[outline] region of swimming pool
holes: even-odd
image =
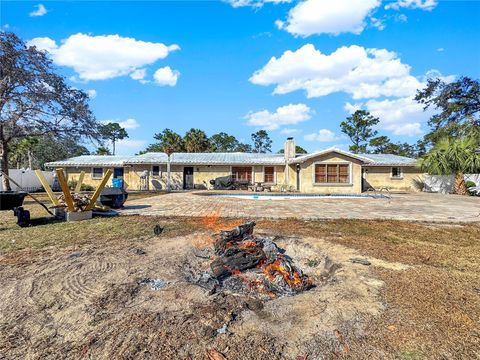
[[[388,198],[384,195],[380,194],[375,195],[369,194],[267,194],[263,193],[255,194],[218,194],[212,193],[214,194],[201,194],[207,196],[229,198],[234,198],[252,200],[294,200],[328,198],[328,199],[343,198]]]

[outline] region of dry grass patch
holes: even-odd
[[[408,269],[399,271],[371,265],[375,277],[386,283],[380,295],[385,306],[381,315],[359,318],[357,322],[339,328],[327,338],[319,338],[312,348],[308,358],[393,359],[467,359],[480,358],[478,343],[480,339],[480,230],[479,224],[459,225],[442,225],[396,221],[362,220],[303,221],[293,220],[257,220],[258,233],[318,238],[356,250],[364,257],[409,265]],[[106,219],[95,219],[79,223],[58,223],[21,229],[13,222],[0,225],[0,265],[0,276],[24,266],[33,272],[35,262],[49,270],[48,262],[58,253],[67,258],[73,250],[87,254],[91,251],[109,254],[114,251],[131,256],[131,247],[146,246],[156,224],[163,225],[165,242],[174,237],[229,228],[247,219],[164,218],[131,216]],[[79,356],[94,350],[118,349],[120,357],[148,357],[142,349],[128,346],[129,342],[146,344],[167,357],[174,357],[179,346],[188,354],[190,344],[168,331],[169,326],[177,326],[185,331],[184,338],[198,330],[195,312],[172,318],[146,311],[117,321],[113,318],[102,319],[104,327],[92,339],[86,337],[83,342],[67,344],[69,351]],[[209,345],[221,351],[230,346],[230,354],[240,353],[246,346],[252,351],[243,351],[245,358],[282,358],[282,345],[269,338],[263,339],[266,353],[262,353],[260,339],[218,337]]]

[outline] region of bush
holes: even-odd
[[[422,178],[418,177],[412,180],[412,184],[413,188],[417,190],[418,191],[425,191],[426,186],[425,182]]]
[[[94,191],[95,189],[95,187],[91,185],[86,184],[82,184],[81,187],[81,191]]]
[[[472,187],[476,187],[477,185],[476,186],[475,182],[469,180],[468,182],[467,180],[465,184],[468,191],[471,196],[480,196],[480,194],[477,194],[476,192],[468,190],[468,189]]]
[[[74,190],[77,184],[77,181],[75,180],[69,180],[68,182],[68,186],[70,190]]]
[[[92,186],[87,184],[82,184],[81,187],[80,191],[94,191],[95,189],[96,188]],[[69,189],[73,191],[75,188],[77,184],[77,181],[76,180],[72,180],[68,181],[68,183]]]

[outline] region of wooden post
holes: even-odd
[[[70,192],[63,168],[57,168],[56,171],[59,183],[61,188],[64,195],[65,201],[66,202],[68,211],[72,212],[75,210],[74,207],[73,199]]]
[[[41,183],[47,194],[50,200],[53,204],[55,206],[57,206],[59,204],[58,200],[53,193],[52,189],[51,188],[41,170],[35,170],[35,173]]]
[[[85,174],[85,171],[81,171],[81,173],[80,173],[78,181],[74,191],[76,192],[80,192],[81,190],[81,186],[83,182]]]
[[[111,169],[108,169],[103,178],[99,186],[98,186],[91,199],[90,202],[85,209],[86,211],[91,210],[94,206],[96,202],[97,199],[108,181],[113,172],[112,171]]]

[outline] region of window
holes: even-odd
[[[250,167],[232,167],[232,175],[233,181],[246,181],[251,182],[252,178],[252,168]]]
[[[264,182],[267,183],[274,183],[275,181],[275,171],[274,167],[264,167]]]
[[[350,168],[349,164],[315,164],[315,177],[314,179],[315,183],[326,183],[330,184],[337,183],[349,183],[350,178],[349,173]]]
[[[160,174],[160,166],[152,166],[152,176],[159,176]]]
[[[391,172],[391,177],[394,178],[402,178],[402,169],[399,167],[392,167]]]
[[[103,168],[99,167],[96,167],[92,168],[92,178],[95,179],[101,179],[103,176]]]

